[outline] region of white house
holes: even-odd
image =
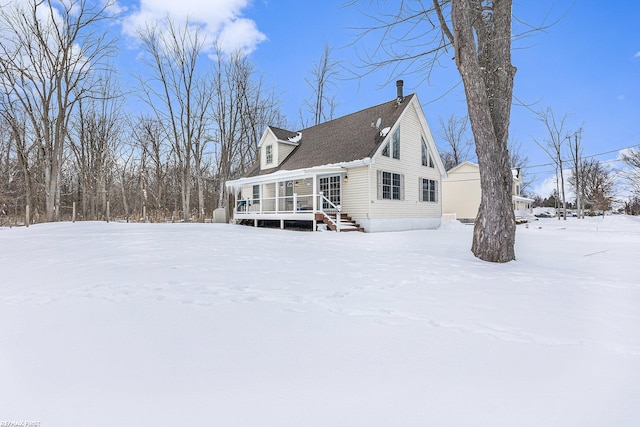
[[[297,131],[290,131],[270,126],[265,131],[259,143],[259,160],[245,176],[225,183],[230,193],[236,198],[232,221],[258,226],[276,221],[283,229],[290,223],[309,223],[311,229],[316,230],[318,221],[335,231],[358,230],[372,232],[417,229],[433,229],[439,227],[442,213],[442,180],[446,174],[418,98],[415,94],[403,96],[402,81],[398,81],[396,99],[321,124]]]
[[[445,216],[458,219],[459,221],[469,223],[474,222],[477,216],[481,198],[480,176],[478,164],[466,161],[450,169],[447,173],[447,177],[443,179],[443,212]],[[512,187],[512,199],[513,207],[516,217],[526,217],[530,216],[530,209],[534,199],[526,198],[521,195],[522,182],[523,178],[520,170],[515,167],[512,171],[513,178]]]

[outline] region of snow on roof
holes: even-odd
[[[291,137],[287,137],[288,141],[296,143],[300,141],[302,137],[302,133],[300,132],[298,132],[295,136]]]

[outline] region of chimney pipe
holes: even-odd
[[[400,103],[404,100],[403,91],[403,80],[398,80],[396,81],[397,93],[397,102]]]

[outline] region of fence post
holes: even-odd
[[[30,206],[28,205],[26,205],[26,209],[25,222],[26,227],[29,227],[30,217]]]
[[[76,213],[76,203],[74,200],[72,207],[72,223],[75,223]]]
[[[109,223],[110,221],[110,203],[108,200],[106,203],[106,222]],[[75,202],[74,205],[75,207]]]

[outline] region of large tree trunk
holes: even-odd
[[[480,0],[452,0],[452,20],[456,63],[464,84],[470,120],[474,136],[479,167],[482,196],[478,215],[475,224],[472,251],[476,257],[489,262],[507,262],[515,259],[515,221],[511,198],[512,178],[507,143],[515,68],[511,64],[511,0],[495,0],[490,9],[484,8]]]

